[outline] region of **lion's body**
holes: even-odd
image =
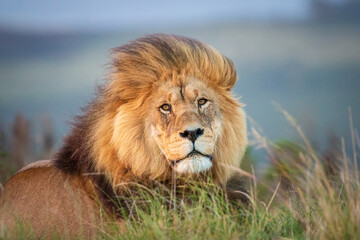
[[[108,77],[108,81],[99,88],[98,96],[76,120],[72,131],[66,138],[53,163],[46,167],[32,168],[20,172],[5,185],[2,202],[8,203],[15,198],[14,204],[17,214],[33,223],[39,223],[39,231],[50,230],[53,222],[47,220],[54,219],[58,222],[69,218],[69,224],[60,224],[59,229],[69,227],[70,232],[80,229],[76,223],[75,209],[72,204],[72,196],[65,186],[69,186],[71,192],[80,193],[79,202],[90,209],[89,214],[98,216],[94,199],[94,195],[109,214],[115,212],[117,208],[112,203],[121,192],[121,186],[134,181],[145,183],[155,180],[167,182],[175,176],[208,176],[220,187],[225,188],[229,179],[234,176],[234,168],[239,167],[247,142],[245,113],[241,109],[242,105],[232,95],[231,90],[237,79],[235,68],[231,60],[223,56],[216,50],[196,40],[178,36],[159,34],[141,38],[115,49],[112,56],[112,70]],[[65,208],[69,208],[57,217],[46,216],[46,212],[52,213]],[[79,223],[93,217],[79,214],[83,218]],[[40,215],[36,215],[39,210],[44,212]],[[97,221],[89,220],[91,224]]]
[[[70,236],[94,236],[100,229],[99,218],[100,208],[96,201],[96,195],[93,184],[88,178],[79,176],[66,174],[54,166],[53,161],[38,161],[22,169],[9,180],[5,185],[1,196],[0,209],[1,216],[0,221],[0,226],[6,227],[9,231],[9,237],[16,233],[21,225],[33,228],[35,236],[46,236],[51,237],[52,233],[58,236],[72,235]]]

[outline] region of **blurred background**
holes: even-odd
[[[270,140],[291,139],[297,142],[298,134],[273,104],[278,103],[294,117],[314,146],[321,151],[330,148],[333,140],[342,137],[350,140],[349,110],[351,106],[354,126],[359,127],[360,113],[360,2],[348,0],[283,0],[173,1],[147,0],[129,1],[111,0],[107,1],[85,0],[72,1],[16,0],[8,1],[0,0],[0,170],[0,183],[22,165],[41,158],[50,158],[69,130],[71,119],[94,97],[94,88],[105,76],[110,50],[140,36],[158,32],[179,34],[198,39],[213,46],[235,62],[239,78],[233,92],[246,104],[245,109],[249,117],[249,127],[256,126]]]

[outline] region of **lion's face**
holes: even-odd
[[[242,105],[231,94],[237,78],[235,67],[231,60],[225,57],[213,48],[193,39],[177,36],[160,34],[139,39],[115,49],[112,58],[112,70],[105,85],[100,88],[99,97],[89,106],[89,110],[76,131],[75,136],[68,144],[73,151],[65,151],[64,157],[69,158],[72,166],[74,151],[78,156],[81,168],[87,170],[93,167],[109,176],[115,186],[124,182],[153,179],[162,180],[169,180],[174,176],[172,170],[198,179],[196,175],[212,177],[214,183],[224,186],[234,172],[233,168],[239,166],[247,144],[245,113],[241,109]],[[86,168],[81,164],[91,158],[91,167]],[[79,139],[83,139],[81,147],[72,144]],[[77,149],[89,150],[89,158]],[[83,126],[89,129],[84,136]]]
[[[151,111],[151,135],[169,163],[178,173],[197,173],[205,171],[211,168],[213,155],[217,138],[221,132],[221,115],[214,90],[208,87],[202,82],[194,78],[188,78],[180,84],[169,81],[163,83],[159,85],[153,96]]]

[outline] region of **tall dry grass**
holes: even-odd
[[[358,164],[358,152],[360,148],[359,134],[354,130],[350,108],[349,112],[352,152],[350,157],[346,152],[345,140],[342,138],[340,142],[341,145],[330,150],[331,155],[321,155],[314,150],[300,127],[293,117],[279,106],[277,107],[284,115],[290,124],[295,128],[302,140],[302,144],[281,143],[277,144],[272,143],[262,136],[254,128],[252,131],[257,143],[267,151],[269,158],[272,163],[269,172],[274,176],[266,179],[283,185],[282,189],[276,192],[275,201],[277,207],[281,206],[285,206],[303,227],[304,231],[304,237],[312,239],[360,239],[360,188]],[[274,211],[278,211],[275,207]]]

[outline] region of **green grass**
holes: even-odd
[[[252,206],[244,206],[240,203],[229,203],[224,196],[223,192],[215,186],[210,183],[204,184],[192,184],[188,191],[192,192],[181,197],[177,196],[174,204],[173,199],[159,196],[157,191],[151,190],[142,192],[141,197],[134,197],[139,204],[134,204],[131,213],[125,216],[125,227],[119,231],[118,226],[110,224],[108,232],[101,237],[112,239],[220,239],[236,239],[240,238],[255,239],[264,239],[281,237],[292,238],[304,238],[305,233],[301,224],[293,215],[290,210],[280,206],[275,212],[265,207],[261,202]],[[143,204],[145,200],[147,204]]]

